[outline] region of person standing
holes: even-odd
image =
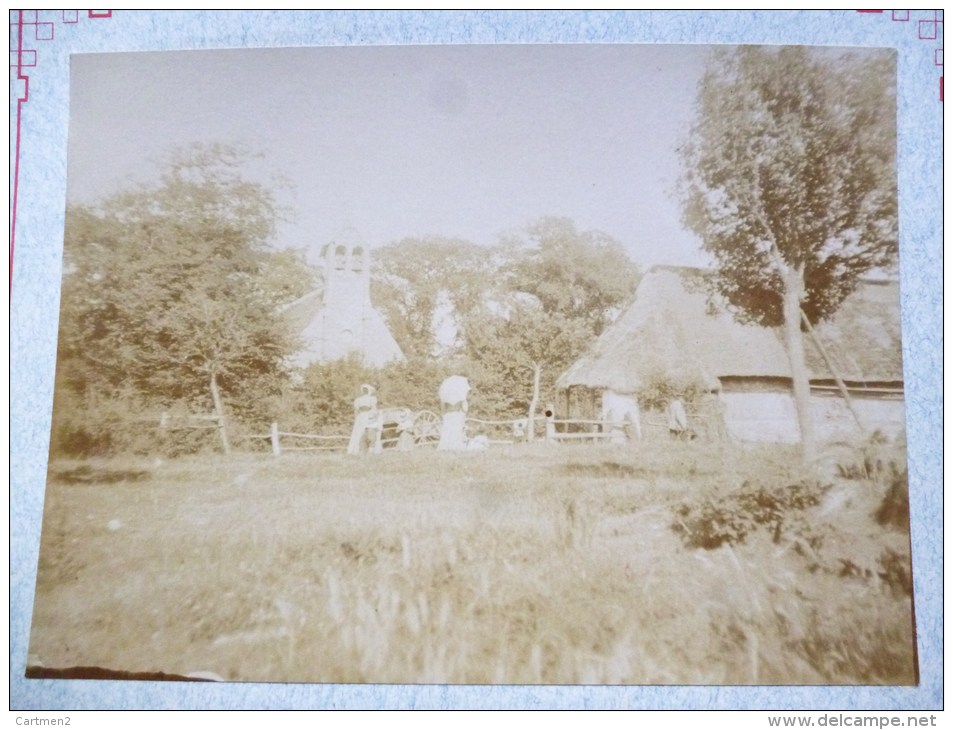
[[[470,389],[468,379],[462,376],[456,375],[445,379],[441,385],[438,392],[442,405],[443,412],[438,450],[465,450],[467,446],[465,430],[468,407],[468,396]]]
[[[667,410],[667,424],[670,436],[683,440],[691,440],[695,437],[693,432],[689,429],[688,418],[682,399],[676,398],[669,403]]]
[[[347,449],[347,454],[360,454],[369,451],[378,453],[380,449],[380,430],[378,404],[375,387],[365,384],[361,386],[362,393],[354,402],[355,419],[349,443]]]

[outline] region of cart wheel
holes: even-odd
[[[440,420],[438,416],[432,412],[424,410],[418,413],[414,420],[414,441],[415,445],[435,445],[439,442],[440,434]]]

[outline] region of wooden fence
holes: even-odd
[[[158,428],[160,436],[182,431],[192,431],[217,430],[225,455],[230,452],[227,429],[225,419],[215,414],[172,414],[168,412],[160,413]]]
[[[557,419],[551,413],[545,417],[544,437],[547,442],[558,443],[566,441],[589,441],[596,442],[614,439],[619,440],[628,438],[626,430],[627,422],[609,422],[593,419]]]
[[[281,431],[277,422],[272,422],[269,434],[255,434],[238,437],[245,440],[269,440],[272,454],[279,455],[285,452],[302,451],[346,451],[351,435],[324,435]],[[397,444],[400,439],[399,435],[380,439],[376,442],[383,448],[387,448]],[[291,445],[282,442],[291,439]],[[423,444],[417,443],[418,447]]]
[[[494,419],[466,418],[468,438],[483,437],[488,445],[506,445],[536,440],[538,427],[542,424],[543,440],[550,443],[623,441],[632,439],[630,422],[609,422],[596,419],[559,419],[549,410],[546,415],[536,416],[532,421],[532,429],[528,418],[512,419]],[[269,433],[234,436],[237,441],[268,440],[273,455],[279,455],[285,452],[306,451],[342,452],[346,450],[351,435],[328,435],[281,431],[277,422],[272,422]],[[226,427],[217,415],[172,416],[164,412],[160,418],[159,428],[166,431],[220,429]],[[690,438],[710,436],[711,429],[703,416],[693,413],[692,424],[701,427],[700,432],[690,431]],[[668,429],[667,422],[650,418],[642,418],[641,427],[665,433]],[[392,447],[400,440],[399,436],[378,439],[382,449]],[[415,447],[436,445],[436,441],[416,442]]]

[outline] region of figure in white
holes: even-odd
[[[368,451],[379,453],[381,448],[380,437],[380,421],[376,391],[373,386],[366,384],[361,386],[362,393],[354,402],[355,420],[347,450],[347,454],[360,454]]]
[[[601,419],[604,424],[603,428],[611,434],[609,439],[610,443],[623,443],[632,438],[641,440],[642,436],[640,421],[640,413],[638,403],[634,395],[621,394],[611,390],[604,390],[602,396],[602,406]]]
[[[441,385],[438,392],[441,401],[443,413],[438,450],[465,450],[467,446],[465,431],[466,416],[468,409],[468,395],[471,388],[466,377],[455,375],[445,379]]]
[[[469,451],[483,451],[488,449],[490,445],[489,437],[485,432],[483,426],[471,422],[466,430],[465,439],[466,437],[466,449]]]
[[[414,433],[415,421],[413,413],[409,409],[405,408],[399,411],[396,423],[396,427],[398,434],[396,447],[398,451],[411,451],[414,447]]]
[[[512,434],[514,441],[521,442],[526,440],[526,436],[528,424],[528,418],[521,418],[513,420],[511,428]]]
[[[685,438],[691,436],[688,426],[688,419],[683,402],[680,399],[676,398],[669,403],[666,414],[667,416],[667,425],[671,436],[677,438]]]

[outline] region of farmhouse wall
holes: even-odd
[[[758,392],[723,392],[721,397],[725,410],[726,428],[731,438],[738,441],[758,443],[796,443],[800,440],[795,403],[790,392],[766,390]]]
[[[891,397],[854,397],[854,404],[867,428],[879,430],[889,437],[894,438],[906,430],[905,407],[902,395]]]
[[[762,392],[724,392],[721,397],[725,407],[726,426],[731,437],[738,441],[756,443],[798,443],[800,439],[796,408],[791,390],[771,390]],[[846,403],[839,393],[813,391],[811,397],[811,413],[817,437],[820,441],[849,441],[858,438],[861,432]],[[878,430],[893,439],[904,429],[904,404],[901,396],[868,396],[861,394],[852,394],[852,403],[866,431]]]
[[[869,395],[855,392],[850,394],[852,404],[867,432],[878,431],[893,439],[905,429],[905,410],[902,395]],[[825,441],[851,440],[857,437],[859,432],[856,422],[839,393],[830,392],[822,393],[815,391],[812,394],[812,413],[818,438]]]

